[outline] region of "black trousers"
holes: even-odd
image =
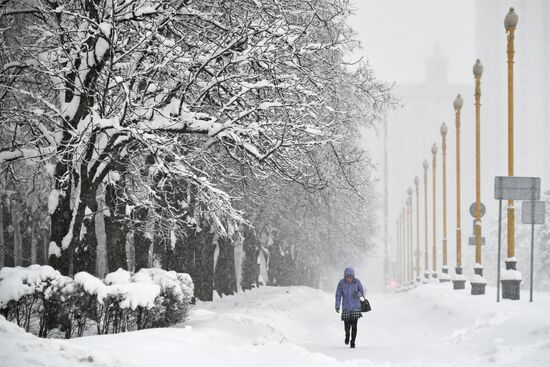
[[[357,332],[357,325],[358,319],[353,319],[355,320],[350,320],[344,321],[344,326],[346,337],[350,337],[350,328],[351,330],[351,342],[354,343],[356,338]]]

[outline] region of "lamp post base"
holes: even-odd
[[[455,273],[456,273],[452,281],[453,283],[453,289],[456,290],[461,290],[465,289],[465,284],[466,280],[463,275],[463,270],[460,266],[455,268]]]
[[[430,277],[430,274],[427,270],[424,274],[424,277],[427,281]]]
[[[502,288],[502,298],[505,299],[516,300],[520,300],[520,285],[522,281],[520,277],[516,277],[514,278],[501,280]],[[505,262],[506,266],[506,272],[515,273],[519,273],[517,270],[517,262],[515,259],[511,260],[507,259]]]
[[[456,290],[464,290],[465,288],[465,286],[466,280],[453,280],[453,289]]]
[[[449,270],[447,266],[443,266],[441,271],[443,272],[440,275],[440,279],[439,277],[440,282],[450,282]]]
[[[484,295],[485,293],[486,283],[475,283],[471,282],[471,295]]]
[[[438,277],[438,273],[435,271],[432,272],[432,277],[433,279],[437,279]]]
[[[477,266],[474,270],[474,276],[471,282],[471,295],[485,295],[486,281],[483,277],[483,267]]]

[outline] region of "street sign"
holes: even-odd
[[[541,201],[522,201],[522,224],[545,224],[545,202]],[[533,206],[534,208],[534,222],[533,219]]]
[[[473,237],[469,237],[469,245],[471,246],[475,246],[476,244],[476,238],[475,236]],[[485,246],[486,240],[485,242],[485,237],[481,237],[481,245],[484,246]]]
[[[476,218],[476,204],[475,202],[471,204],[469,208],[469,211],[472,217]],[[486,212],[486,208],[484,204],[482,203],[480,203],[480,214],[482,218],[484,216]]]
[[[540,200],[541,182],[539,177],[527,177],[505,176],[495,176],[495,191],[494,196],[496,200]]]

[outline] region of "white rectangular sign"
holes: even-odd
[[[544,224],[545,220],[545,201],[522,201],[522,224]],[[534,218],[533,215],[533,206],[534,208]]]
[[[541,182],[540,177],[527,177],[505,176],[495,176],[495,183],[494,196],[496,200],[540,200]]]

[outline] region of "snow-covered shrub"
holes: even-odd
[[[149,281],[141,281],[131,280],[132,276],[129,272],[120,269],[115,272],[107,275],[106,278],[108,298],[105,300],[110,304],[109,311],[112,317],[111,323],[114,332],[141,329],[151,327],[151,321],[156,315],[161,313],[160,286]]]
[[[67,338],[81,336],[95,325],[99,334],[108,334],[154,327],[168,326],[185,320],[193,292],[193,284],[190,275],[157,269],[142,269],[136,275],[121,269],[109,274],[102,280],[86,272],[79,272],[73,278],[62,275],[49,266],[34,265],[27,268],[3,268],[0,272],[0,312],[9,320],[42,337],[46,337],[53,330],[58,330]]]
[[[40,329],[38,335],[41,337],[47,337],[50,331],[56,329],[64,333],[66,339],[72,337],[73,324],[71,315],[74,308],[72,306],[78,296],[76,293],[76,286],[73,278],[64,276],[56,279],[44,290],[42,301],[42,307],[40,315]]]
[[[160,289],[159,310],[151,315],[150,324],[142,323],[139,328],[154,327],[162,327],[171,325],[183,320],[187,317],[188,309],[193,293],[193,284],[191,279],[188,274],[177,273],[173,271],[167,271],[156,268],[150,269],[142,269],[131,278],[135,282],[152,283],[158,285]]]
[[[31,331],[37,333],[39,328],[41,327],[39,313],[42,312],[43,306],[44,292],[53,282],[62,277],[60,273],[49,266],[32,265],[28,267],[5,267],[0,270],[0,312],[9,320],[14,322],[27,331]]]

